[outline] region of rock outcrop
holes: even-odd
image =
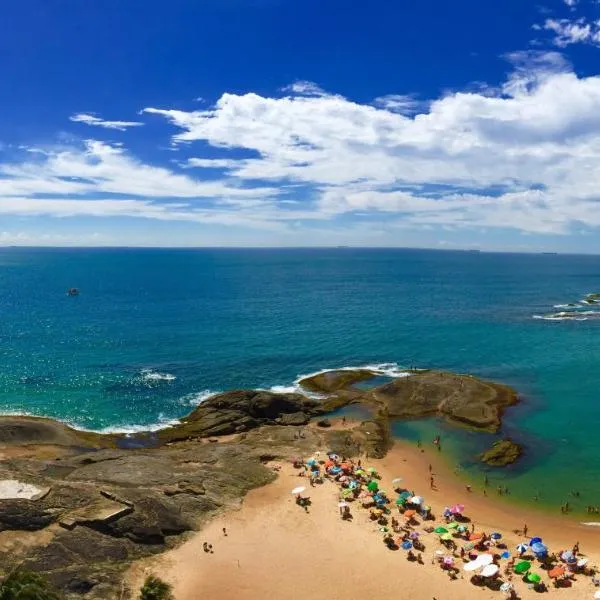
[[[479,459],[483,462],[491,466],[498,467],[504,467],[517,461],[523,453],[523,447],[509,439],[505,439],[496,442],[485,452],[479,455]]]

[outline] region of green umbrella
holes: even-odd
[[[467,531],[468,529],[467,527],[463,525],[460,525],[457,527],[457,531],[463,533]]]
[[[343,489],[341,493],[341,496],[345,498],[349,497],[353,495],[353,491],[349,489]]]
[[[370,491],[377,491],[379,486],[378,487],[378,483],[374,480],[373,480],[368,483],[367,488]]]
[[[448,532],[447,533],[443,533],[440,537],[440,539],[445,541],[453,539],[452,538],[452,534]]]
[[[396,499],[396,505],[400,506],[404,506],[406,502],[406,500],[400,497]]]
[[[538,574],[534,573],[529,573],[527,576],[527,580],[533,583],[538,583],[541,581],[541,577]]]
[[[367,469],[369,473],[375,473],[377,472],[375,468],[374,467],[370,467]]]
[[[452,522],[447,525],[448,529],[457,529],[458,527],[458,523],[454,522]]]
[[[531,563],[527,561],[522,561],[518,563],[517,563],[514,569],[514,572],[518,574],[522,574],[528,572],[531,567]]]
[[[409,491],[405,491],[400,494],[400,498],[407,499],[412,495]]]
[[[448,533],[448,529],[440,526],[434,529],[434,531],[435,533],[440,534]]]

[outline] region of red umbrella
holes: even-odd
[[[552,578],[557,578],[563,576],[565,573],[565,568],[560,566],[556,566],[548,572],[549,577]]]
[[[474,532],[469,535],[469,540],[472,541],[478,540],[483,538],[484,536],[485,535],[481,532]]]

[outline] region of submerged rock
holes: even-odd
[[[498,467],[502,467],[516,462],[523,453],[523,447],[509,439],[505,439],[496,442],[485,452],[479,455],[479,459],[483,462],[491,466]]]
[[[355,384],[363,381],[367,381],[376,377],[375,373],[366,369],[342,369],[322,372],[312,376],[304,378],[299,381],[300,386],[309,391],[325,393],[330,393],[350,388]]]

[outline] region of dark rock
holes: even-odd
[[[331,423],[329,419],[325,418],[318,421],[317,422],[318,427],[327,428],[331,427]]]
[[[354,370],[340,370],[328,371],[309,377],[300,380],[299,383],[302,387],[313,392],[326,393],[331,393],[350,388],[355,384],[363,381],[367,381],[374,378],[377,375],[371,371],[364,369],[358,369]]]
[[[55,521],[57,517],[56,513],[46,509],[43,504],[39,504],[34,501],[23,499],[16,499],[12,500],[0,500],[0,531],[5,530],[14,530],[33,531],[42,529],[48,526]]]
[[[279,421],[282,425],[291,426],[299,426],[306,425],[310,421],[310,417],[306,413],[302,412],[294,412],[296,413],[285,414],[281,417],[280,417]]]
[[[519,459],[523,452],[523,448],[518,444],[509,439],[505,439],[496,442],[485,452],[479,455],[479,459],[483,462],[491,466],[500,467],[514,463]]]

